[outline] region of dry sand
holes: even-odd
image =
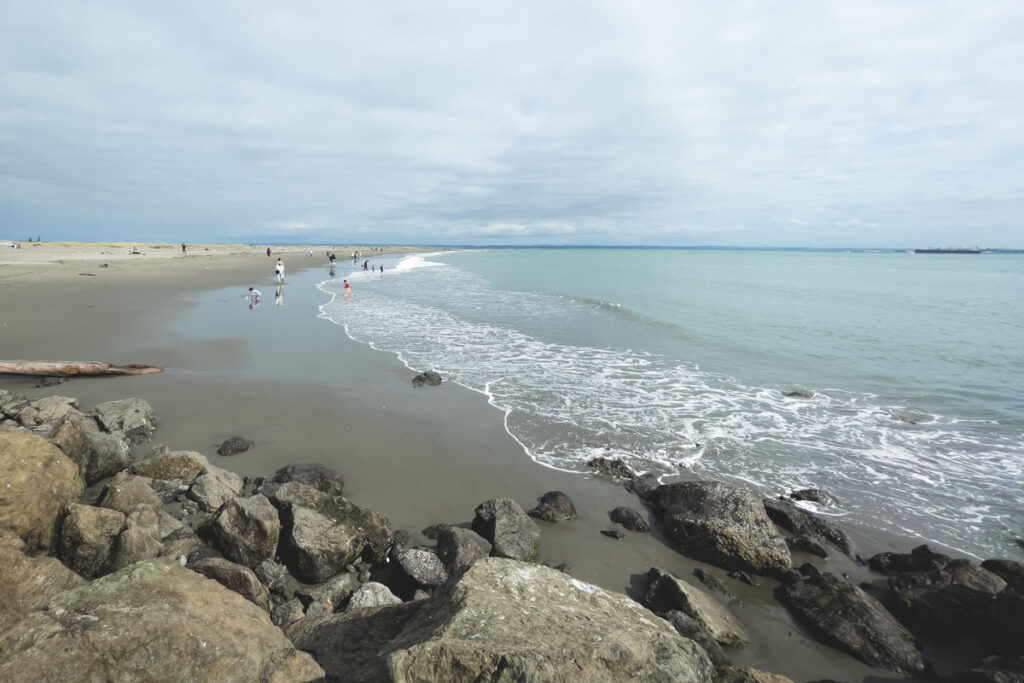
[[[199,450],[217,464],[248,476],[266,475],[289,462],[320,462],[339,470],[346,478],[346,492],[357,502],[384,513],[417,542],[426,542],[418,530],[435,523],[467,523],[476,505],[490,497],[510,497],[529,509],[545,491],[563,490],[574,500],[581,518],[560,525],[541,523],[541,561],[553,565],[567,563],[576,578],[639,597],[643,574],[656,565],[688,578],[698,566],[722,578],[736,597],[728,604],[753,636],[750,646],[726,652],[736,666],[752,666],[800,680],[829,678],[850,681],[891,676],[815,642],[769,595],[777,583],[762,577],[754,588],[725,577],[723,570],[690,560],[673,550],[661,529],[616,541],[598,533],[610,525],[607,513],[618,504],[643,509],[636,497],[601,477],[558,472],[533,463],[504,429],[502,415],[487,404],[483,396],[450,383],[414,391],[410,386],[411,372],[394,358],[350,341],[337,326],[315,317],[326,296],[314,287],[325,276],[324,246],[314,248],[315,258],[304,258],[302,246],[280,249],[289,270],[284,307],[277,308],[268,300],[260,310],[246,311],[244,293],[250,284],[273,289],[272,262],[261,247],[229,246],[193,247],[184,256],[172,246],[136,245],[141,255],[130,255],[124,245],[43,245],[0,248],[0,359],[84,360],[167,365],[165,374],[138,377],[80,378],[55,387],[35,388],[33,378],[0,378],[0,387],[33,397],[59,395],[78,397],[85,408],[105,400],[135,396],[149,400],[161,421],[155,440],[174,449]],[[909,551],[912,542],[852,531],[862,556],[883,550]],[[227,459],[215,454],[216,444],[234,433],[256,441],[256,449]],[[824,567],[857,581],[879,579],[835,552]],[[336,247],[342,264],[353,247]],[[795,564],[820,560],[796,554]]]

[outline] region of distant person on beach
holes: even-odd
[[[183,255],[185,252],[186,254],[186,243],[183,242],[181,245]]]
[[[351,287],[347,280],[348,279],[344,280],[344,291],[347,295],[351,293]]]
[[[282,259],[279,257],[275,266],[275,272],[277,276],[279,284],[284,281],[284,265]]]
[[[364,272],[367,271],[368,267],[368,260],[365,260],[363,266],[363,270]]]
[[[269,246],[266,250],[267,257],[270,258],[271,256],[271,249]]]

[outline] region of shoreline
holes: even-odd
[[[542,524],[541,561],[553,565],[568,562],[575,578],[635,596],[639,579],[651,566],[662,566],[684,577],[699,567],[719,575],[724,571],[679,554],[657,524],[652,535],[630,534],[620,542],[599,534],[611,525],[606,512],[616,506],[643,507],[618,483],[593,475],[561,472],[532,461],[505,430],[501,413],[490,406],[483,395],[453,384],[414,390],[408,384],[413,374],[392,354],[380,354],[312,315],[323,296],[309,283],[319,277],[320,258],[303,258],[301,246],[288,248],[288,294],[279,310],[269,300],[260,311],[245,311],[233,299],[246,282],[273,287],[265,253],[258,247],[193,260],[179,256],[132,263],[98,257],[40,267],[4,262],[0,253],[0,281],[8,295],[0,306],[5,345],[17,357],[43,351],[69,358],[78,351],[108,362],[151,362],[151,357],[171,367],[166,374],[149,377],[87,378],[48,388],[33,388],[34,378],[0,378],[0,388],[30,397],[74,395],[86,406],[134,395],[151,403],[161,421],[153,442],[135,448],[136,460],[158,443],[202,453],[215,465],[251,477],[268,475],[284,464],[318,461],[343,473],[353,501],[388,515],[395,527],[409,531],[413,546],[428,542],[420,530],[434,523],[463,524],[472,519],[474,506],[491,497],[510,497],[528,509],[545,491],[564,490],[576,504],[580,518],[564,524]],[[770,595],[776,581],[760,578],[758,587],[728,582],[736,598],[731,605],[752,635],[749,647],[728,653],[736,666],[753,666],[801,680],[821,678],[844,680],[890,675],[816,642]],[[864,557],[887,550],[906,552],[918,542],[843,525]],[[855,582],[879,577],[837,552],[824,565]],[[232,457],[216,456],[214,444],[237,433],[258,443],[252,452]],[[794,567],[812,559],[794,552]],[[281,315],[277,320],[248,313]]]

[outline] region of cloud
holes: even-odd
[[[771,7],[748,3],[521,3],[513,6],[451,2],[357,6],[311,1],[287,10],[266,2],[156,6],[124,2],[16,4],[0,27],[0,200],[7,229],[85,238],[131,238],[257,240],[299,234],[331,241],[351,233],[376,242],[499,242],[503,239],[577,243],[738,244],[815,244],[825,246],[906,246],[940,242],[1022,246],[1018,222],[1024,198],[1022,83],[1024,5],[998,0],[965,10],[962,2],[896,4],[869,0],[847,4],[800,2]]]

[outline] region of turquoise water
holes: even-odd
[[[1024,534],[1024,257],[1012,255],[945,255],[740,251],[522,249],[461,251],[407,258],[383,275],[352,273],[353,296],[343,297],[335,280],[320,287],[335,296],[320,315],[344,326],[350,337],[396,354],[413,369],[435,368],[449,379],[486,394],[530,458],[559,469],[585,471],[585,462],[596,455],[624,458],[634,469],[671,477],[682,469],[744,483],[772,496],[805,486],[825,487],[839,502],[821,512],[887,531],[910,534],[977,556],[1021,554],[1011,540]],[[798,388],[805,396],[785,396]]]

